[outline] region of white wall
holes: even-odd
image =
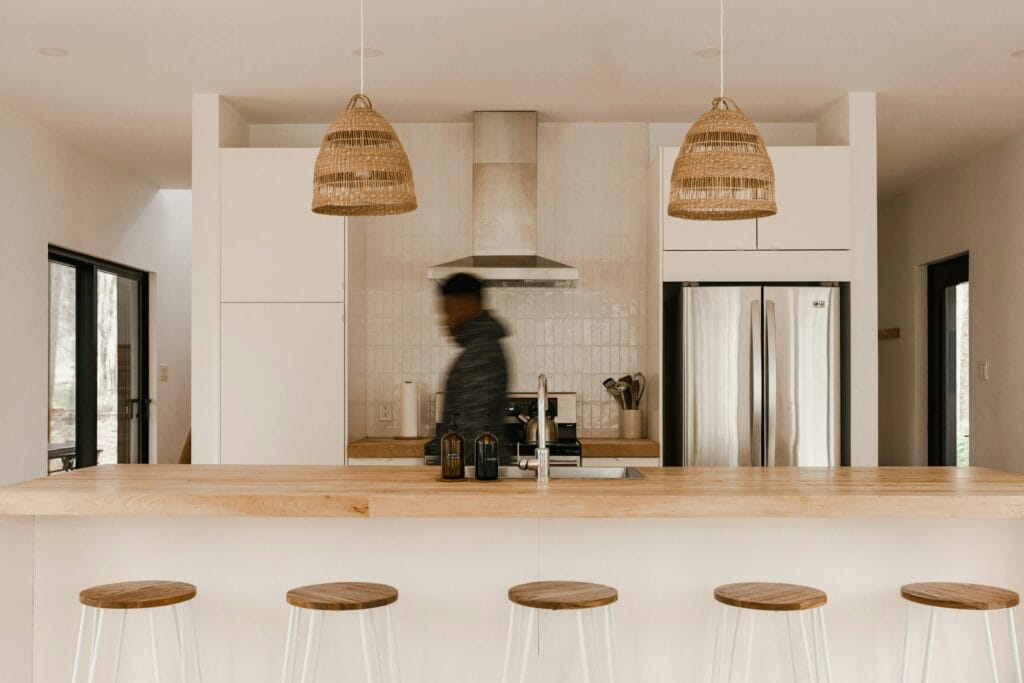
[[[970,254],[970,357],[971,363],[970,404],[971,464],[1024,472],[1024,459],[1019,448],[1024,438],[1024,357],[1020,340],[1024,337],[1024,306],[1019,299],[1024,283],[1024,137],[1019,135],[955,167],[942,169],[915,184],[910,190],[881,204],[879,224],[879,326],[901,328],[900,340],[879,342],[881,464],[923,464],[927,462],[927,403],[926,264],[966,252]],[[979,362],[989,362],[990,380],[980,381],[975,370]]]
[[[108,166],[68,146],[52,132],[7,109],[0,107],[0,275],[0,311],[3,321],[0,354],[0,484],[41,476],[46,472],[48,380],[48,243],[154,272],[152,308],[153,365],[168,362],[171,381],[163,385],[153,372],[151,389],[156,415],[153,446],[163,459],[176,459],[188,428],[187,409],[189,386],[187,333],[190,233],[188,215],[191,194],[186,191],[160,191],[149,183]]]

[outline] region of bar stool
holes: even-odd
[[[509,589],[508,598],[512,602],[502,677],[502,683],[510,681],[510,666],[516,638],[525,617],[525,632],[522,636],[522,646],[518,679],[519,683],[525,682],[532,634],[537,610],[574,610],[580,649],[580,658],[584,683],[591,683],[590,652],[595,651],[597,668],[605,668],[608,683],[614,683],[614,625],[611,605],[619,599],[617,589],[600,584],[571,581],[543,581],[518,585]],[[585,611],[588,616],[589,626],[595,642],[588,647],[583,617]],[[595,619],[595,613],[600,608],[601,620],[603,628],[599,629]],[[604,657],[597,651],[601,649],[599,630],[603,630]]]
[[[360,582],[336,582],[304,586],[287,591],[286,601],[291,604],[282,677],[283,683],[291,683],[294,679],[296,640],[303,610],[310,612],[307,628],[306,643],[300,679],[302,683],[314,683],[316,676],[324,612],[358,611],[366,680],[393,683],[400,681],[397,648],[389,606],[398,600],[398,589],[384,584]],[[374,617],[374,610],[382,609],[385,621],[386,641],[382,644]]]
[[[77,683],[82,664],[83,644],[89,610],[93,613],[88,659],[87,681],[93,683],[105,617],[111,611],[120,610],[121,616],[113,667],[113,682],[118,679],[127,615],[130,610],[148,610],[155,681],[160,681],[160,668],[156,622],[156,608],[171,606],[178,647],[180,679],[183,683],[188,680],[186,629],[191,631],[192,667],[195,683],[201,683],[196,626],[190,602],[197,594],[196,587],[187,583],[168,581],[132,581],[95,586],[81,591],[79,598],[82,608],[75,655],[72,683]]]
[[[808,677],[815,681],[832,681],[830,661],[823,609],[828,599],[823,591],[805,586],[781,583],[748,582],[730,584],[717,587],[714,592],[714,599],[723,605],[716,635],[711,683],[717,683],[722,669],[726,671],[725,683],[731,683],[736,657],[741,618],[746,614],[748,618],[744,681],[750,680],[755,614],[759,611],[784,613],[786,624],[794,682],[799,680],[798,659],[793,632],[794,616],[798,623],[804,651],[804,662]],[[728,629],[729,607],[738,608],[733,630],[726,669],[726,634]],[[810,612],[812,634],[809,642],[804,612]]]
[[[928,629],[922,676],[925,683],[929,680],[934,640],[940,609],[979,611],[983,613],[993,680],[998,681],[998,673],[989,612],[1005,609],[1009,630],[1016,683],[1022,683],[1022,671],[1012,608],[1016,607],[1020,601],[1019,594],[1010,590],[978,584],[943,582],[927,582],[904,585],[900,590],[901,597],[909,602],[908,607],[901,681],[908,681],[909,671],[912,608],[916,604],[926,606],[929,611]]]

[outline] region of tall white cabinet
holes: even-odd
[[[226,464],[343,464],[345,449],[345,219],[314,214],[310,210],[312,172],[317,149],[226,148],[221,150],[220,313],[220,462]]]

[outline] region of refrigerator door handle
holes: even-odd
[[[765,464],[770,467],[776,467],[777,404],[777,332],[775,302],[766,298],[765,304],[766,332],[765,336],[766,358],[766,369],[765,380],[766,390],[764,422],[767,445],[765,452]]]
[[[750,454],[748,463],[738,463],[757,467],[762,465],[762,406],[763,388],[761,329],[761,300],[756,300],[751,303],[750,326],[750,361],[751,365],[750,408]]]

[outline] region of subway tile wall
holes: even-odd
[[[504,346],[510,361],[510,389],[518,391],[534,390],[538,373],[546,372],[551,390],[578,393],[578,426],[581,436],[618,436],[618,408],[601,384],[604,378],[645,369],[645,260],[648,136],[646,123],[541,123],[538,132],[539,254],[579,267],[581,278],[574,289],[489,289],[488,305],[510,330]],[[421,435],[433,434],[434,394],[443,387],[444,375],[457,350],[440,324],[435,286],[425,278],[428,266],[471,254],[472,126],[468,124],[408,124],[395,126],[412,162],[419,205],[417,211],[402,216],[350,219],[349,231],[360,231],[355,251],[350,236],[349,376],[350,438],[397,435],[398,423],[379,420],[380,403],[391,400],[397,410],[400,383],[408,379],[420,383]],[[352,267],[352,259],[364,256],[358,249],[365,249],[365,274]]]

